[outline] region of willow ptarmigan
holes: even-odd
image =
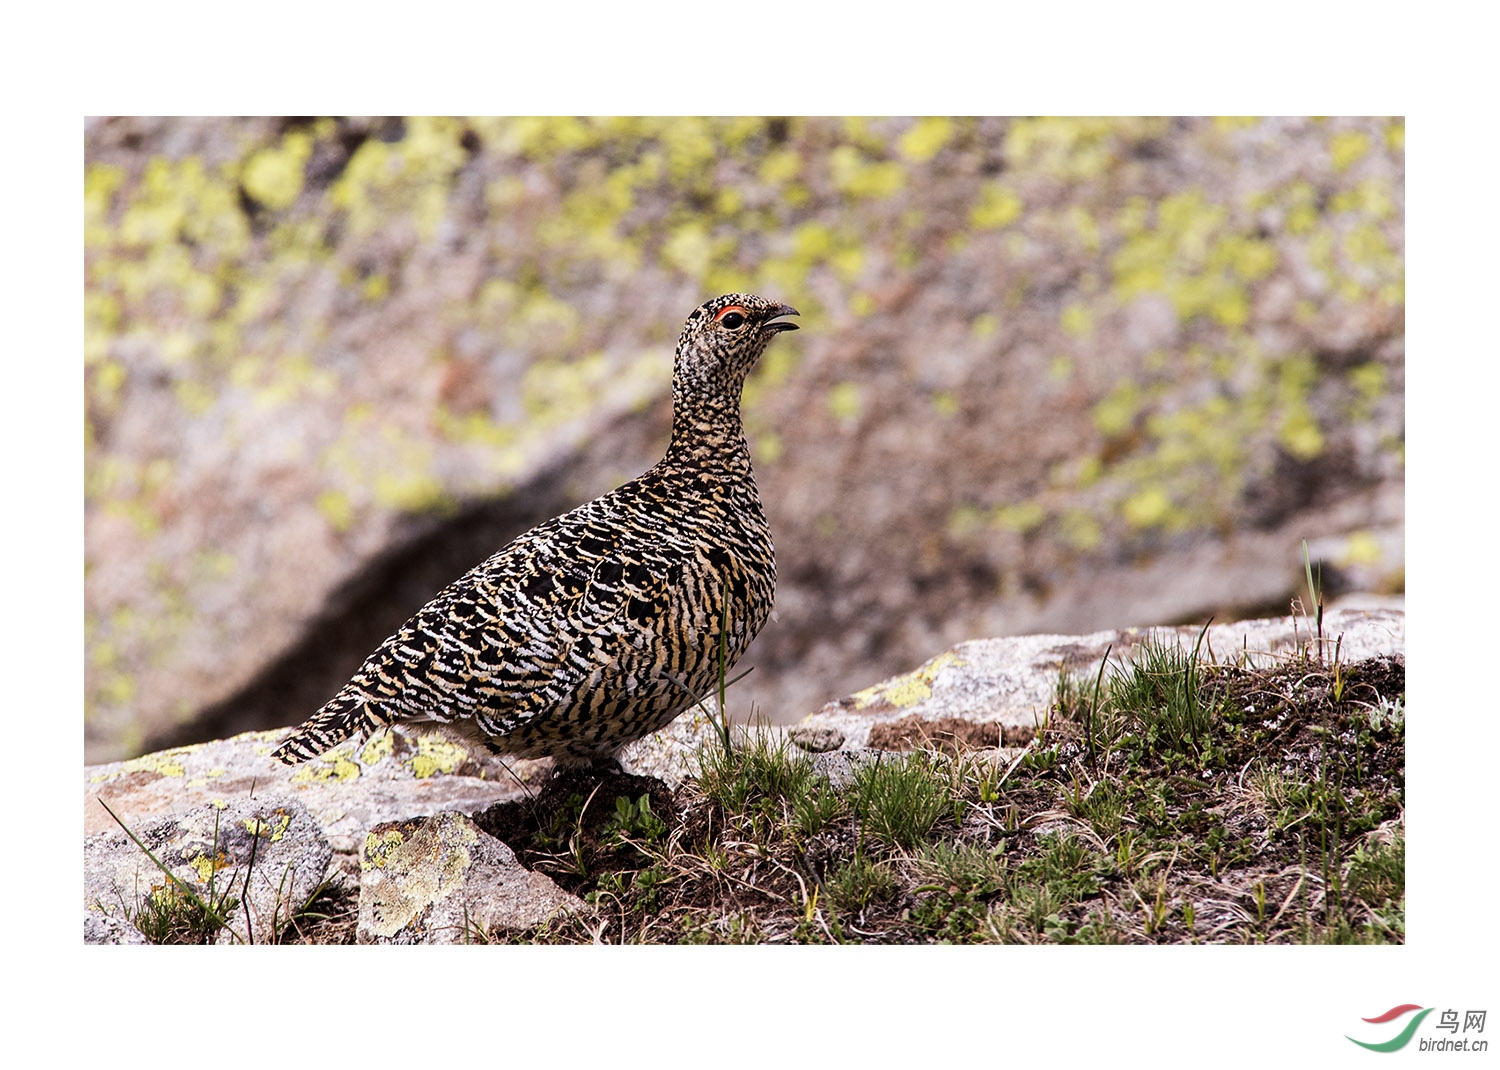
[[[701,695],[708,695],[761,629],[772,609],[776,574],[773,546],[742,429],[740,406],[744,378],[776,334],[797,327],[781,319],[797,310],[753,295],[733,293],[709,301],[689,315],[675,353],[671,442],[663,459],[641,476],[521,535],[440,592],[377,649],[339,693],[277,746],[273,756],[288,765],[305,761],[346,740],[397,722],[432,722],[496,752],[525,757],[551,756],[562,764],[604,763],[623,745],[663,727]],[[720,630],[728,625],[721,658]]]

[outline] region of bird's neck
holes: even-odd
[[[673,417],[671,439],[666,456],[668,462],[701,470],[748,476],[751,470],[748,447],[744,437],[740,408],[742,383],[731,384],[727,389],[706,390],[693,388],[674,379],[673,390]]]

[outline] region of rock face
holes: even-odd
[[[292,797],[270,794],[189,809],[182,815],[131,828],[140,845],[120,829],[87,837],[84,846],[85,942],[134,942],[116,922],[128,922],[147,897],[170,894],[172,883],[141,849],[144,844],[180,883],[190,886],[203,902],[217,904],[232,896],[227,925],[217,933],[218,943],[271,942],[323,884],[333,854],[327,839],[305,805]],[[99,914],[113,921],[103,922],[91,915]]]
[[[442,586],[522,530],[635,475],[659,457],[667,438],[670,346],[685,313],[714,292],[761,291],[802,309],[802,325],[748,383],[744,418],[781,565],[776,616],[745,660],[757,669],[738,689],[778,722],[971,636],[1074,632],[1282,609],[1299,582],[1304,537],[1333,584],[1398,591],[1403,581],[1404,347],[1404,126],[1400,120],[925,119],[547,120],[238,120],[94,119],[85,124],[86,760],[97,762],[299,721],[332,695],[369,651]]]
[[[284,732],[262,732],[150,754],[130,761],[84,767],[84,821],[86,834],[118,829],[98,801],[102,799],[132,828],[202,806],[271,793],[292,797],[308,809],[338,855],[352,861],[368,828],[381,821],[403,819],[458,808],[480,808],[519,796],[550,773],[550,763],[514,762],[507,766],[482,750],[478,755],[445,740],[417,737],[400,728],[356,745],[347,743],[312,762],[292,769],[267,757]]]
[[[521,867],[510,847],[481,830],[464,814],[445,812],[427,818],[376,824],[366,836],[360,860],[361,876],[357,938],[360,943],[464,943],[486,941],[498,931],[536,927],[565,914],[587,910],[582,901],[560,890],[549,878]]]

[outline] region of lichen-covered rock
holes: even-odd
[[[1111,630],[1080,636],[1042,635],[974,640],[960,644],[915,668],[823,706],[789,731],[801,734],[832,732],[842,736],[845,749],[891,746],[923,736],[910,723],[914,717],[934,727],[927,735],[954,735],[952,724],[995,725],[1004,729],[1003,738],[988,740],[968,739],[969,744],[993,747],[1018,745],[1045,717],[1063,670],[1092,680],[1107,652],[1113,664],[1131,658],[1134,647],[1150,635],[1191,648],[1198,638],[1198,627]],[[1333,609],[1324,616],[1324,655],[1331,661],[1335,654],[1346,664],[1379,654],[1404,653],[1404,611],[1387,608],[1365,609]],[[1203,655],[1230,659],[1243,654],[1264,661],[1307,646],[1312,639],[1306,619],[1289,616],[1211,625],[1204,636]]]
[[[333,850],[305,805],[289,796],[269,794],[188,810],[180,817],[171,817],[137,827],[128,826],[135,839],[119,828],[87,837],[84,844],[84,908],[127,923],[141,910],[147,897],[174,895],[174,884],[145,851],[149,850],[180,884],[190,887],[202,901],[227,910],[227,925],[216,934],[219,943],[271,942],[318,890],[328,873]],[[85,939],[112,943],[114,927],[95,922],[85,925]]]
[[[223,119],[90,118],[84,126],[85,744],[89,762],[297,720],[318,708],[414,609],[520,531],[639,473],[666,443],[671,338],[685,313],[711,294],[751,288],[799,307],[804,328],[746,384],[745,422],[781,565],[777,619],[746,656],[758,669],[736,693],[779,720],[973,635],[1082,632],[1281,603],[1299,582],[1303,538],[1350,589],[1399,590],[1404,580],[1404,121],[1398,118],[601,118]]]
[[[431,944],[486,942],[499,932],[536,927],[565,914],[587,909],[581,900],[565,892],[544,875],[524,869],[508,846],[482,830],[466,815],[446,812],[420,819],[377,824],[366,835],[360,861],[361,873],[357,938],[360,943]]]
[[[267,757],[285,733],[281,731],[247,733],[227,739],[151,753],[131,760],[84,767],[84,821],[86,834],[117,828],[98,801],[102,799],[132,827],[194,807],[273,792],[290,795],[307,806],[349,872],[365,831],[373,824],[454,809],[477,809],[519,796],[551,775],[551,762],[503,761],[483,750],[398,727],[361,742],[349,742],[302,766],[288,767]]]

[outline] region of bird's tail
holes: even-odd
[[[389,724],[391,719],[381,714],[375,704],[361,696],[334,698],[284,739],[272,753],[272,757],[285,764],[292,765],[312,759],[347,739],[365,735]]]

